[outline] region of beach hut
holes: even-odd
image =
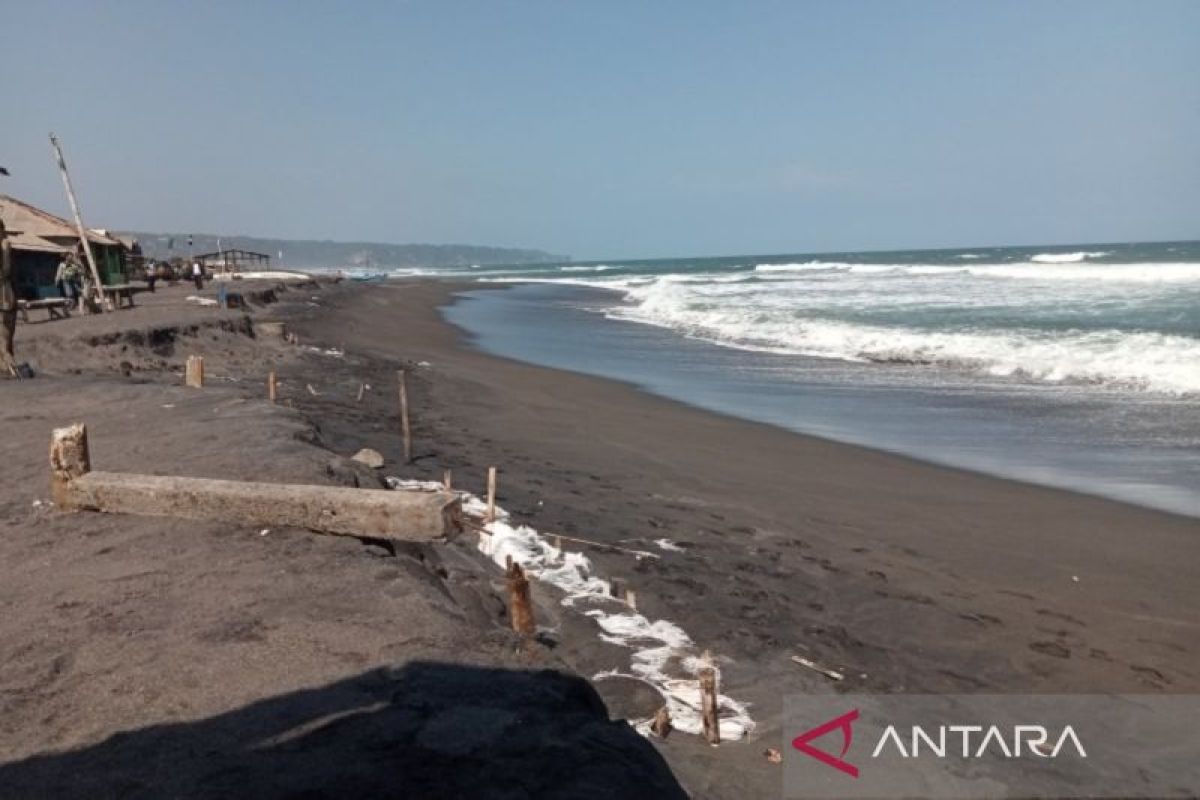
[[[54,283],[54,276],[59,262],[66,253],[77,250],[81,242],[75,226],[62,218],[12,197],[0,194],[0,215],[9,231],[12,250],[15,289],[20,299],[32,300],[58,296],[58,290]],[[91,230],[88,235],[102,283],[106,286],[127,283],[124,249],[121,242],[103,232]]]

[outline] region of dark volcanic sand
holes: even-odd
[[[28,327],[17,342],[49,371],[83,370],[4,385],[0,562],[0,787],[16,785],[18,797],[83,792],[92,796],[228,795],[289,796],[392,791],[400,797],[477,796],[488,785],[504,796],[637,796],[672,796],[657,750],[694,797],[777,797],[780,775],[761,750],[780,746],[781,697],[792,692],[830,691],[829,681],[789,661],[797,653],[848,673],[838,691],[1196,692],[1199,639],[1196,520],[947,469],[699,411],[611,382],[475,353],[435,310],[454,290],[446,284],[410,284],[292,290],[286,304],[254,310],[254,318],[286,318],[303,343],[347,348],[345,359],[246,337],[241,314],[184,308],[169,296],[103,325],[141,327],[141,338],[78,345],[90,321]],[[480,491],[488,464],[502,467],[500,501],[521,521],[547,531],[650,549],[664,536],[687,548],[652,561],[589,548],[601,574],[628,580],[646,616],[673,620],[722,658],[724,692],[748,702],[760,727],[753,740],[712,748],[680,734],[649,746],[621,723],[605,722],[585,685],[514,669],[551,666],[587,675],[627,663],[628,651],[597,643],[594,626],[537,590],[539,621],[560,627],[556,647],[516,653],[498,604],[499,574],[465,540],[388,554],[354,540],[190,522],[64,515],[30,504],[47,496],[45,458],[49,427],[82,418],[93,426],[93,460],[102,468],[318,482],[373,481],[332,455],[371,445],[389,459],[384,473],[431,478],[452,467],[457,485]],[[399,468],[393,370],[409,367],[418,463]],[[171,372],[189,351],[204,353],[213,388],[189,393]],[[275,367],[283,377],[283,405],[262,402],[262,377]],[[481,729],[497,732],[452,753],[444,743]],[[182,321],[201,325],[166,344],[160,332]],[[449,665],[509,667],[502,676]],[[361,405],[353,401],[361,380],[372,385]]]
[[[415,386],[419,464],[406,474],[435,478],[444,466],[455,469],[456,482],[480,492],[487,463],[501,465],[501,503],[537,529],[654,549],[653,540],[665,536],[688,547],[655,563],[595,550],[589,553],[603,574],[626,578],[638,593],[640,611],[680,623],[700,645],[722,655],[726,693],[754,703],[758,741],[710,750],[688,737],[673,738],[660,747],[687,787],[702,796],[748,797],[778,794],[778,777],[760,756],[764,746],[779,746],[781,698],[788,693],[829,689],[827,680],[789,661],[797,652],[848,674],[837,690],[907,692],[1191,692],[1200,689],[1200,527],[1195,520],[1092,497],[945,468],[700,411],[611,381],[524,364],[476,352],[433,309],[450,301],[455,287],[431,282],[337,291],[328,300],[337,313],[314,315],[296,326],[307,335],[364,353],[429,361]],[[614,664],[576,665],[584,673]]]

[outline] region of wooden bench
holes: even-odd
[[[131,308],[134,307],[134,298],[135,288],[130,284],[118,284],[102,286],[101,289],[105,296],[113,301],[116,308],[120,308],[124,305]]]
[[[46,298],[35,300],[18,300],[18,309],[24,322],[29,323],[29,311],[43,309],[48,312],[48,320],[67,319],[70,315],[66,298]]]

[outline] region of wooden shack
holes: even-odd
[[[0,194],[0,216],[9,232],[12,251],[15,290],[19,299],[32,300],[59,296],[54,282],[55,271],[63,256],[79,249],[80,239],[74,225],[62,218],[12,197]],[[124,247],[119,241],[103,232],[93,230],[87,233],[102,281],[106,285],[122,284],[128,282]]]

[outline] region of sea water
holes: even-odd
[[[619,261],[450,270],[439,275],[512,285],[508,291],[475,291],[445,312],[487,351],[532,362],[625,380],[649,391],[716,411],[794,430],[1032,482],[1075,489],[1200,517],[1200,242],[1122,244]]]

